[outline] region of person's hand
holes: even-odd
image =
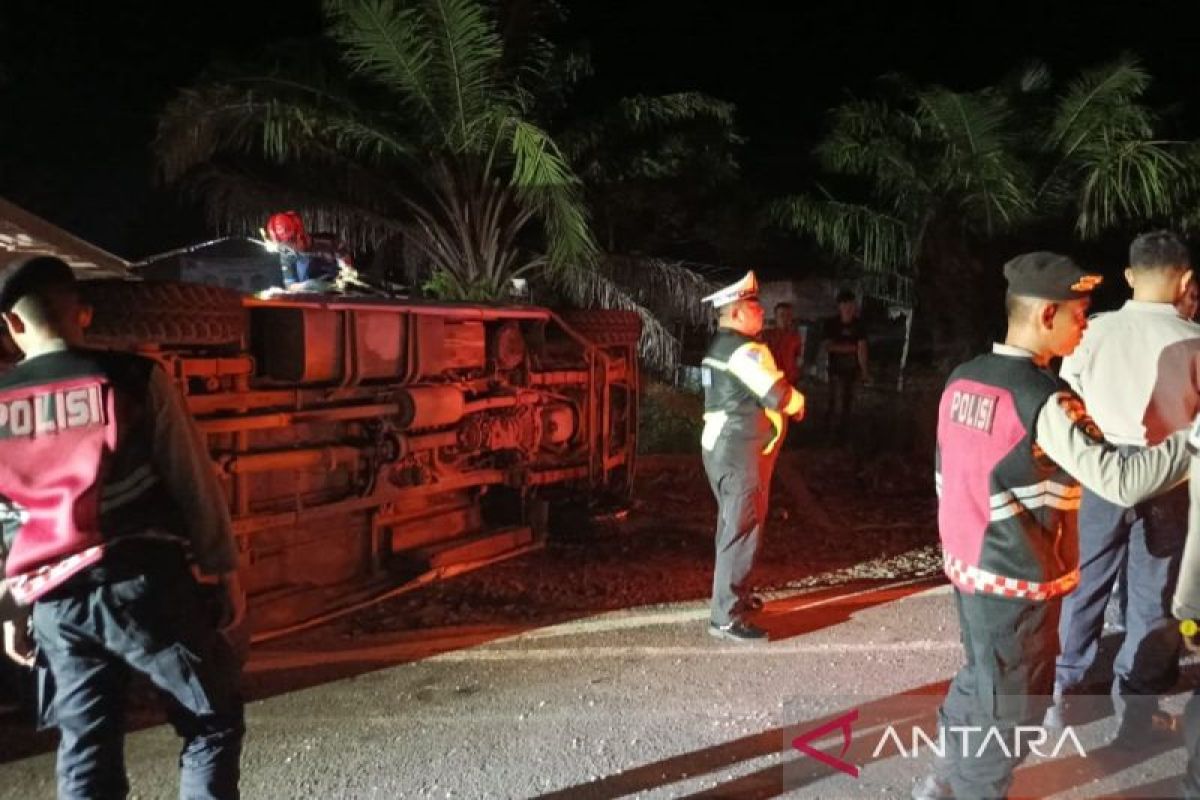
[[[246,610],[246,600],[238,572],[234,570],[222,575],[219,580],[220,584],[224,590],[224,610],[218,626],[223,633],[237,628],[244,622]]]
[[[791,420],[796,423],[800,422],[804,419],[806,411],[807,403],[805,396],[801,393],[797,391],[800,396],[801,402],[799,409],[794,413],[789,416]]]
[[[16,620],[8,620],[3,623],[4,637],[4,649],[7,656],[16,663],[26,667],[34,666],[35,644],[29,632],[27,617]]]

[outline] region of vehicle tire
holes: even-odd
[[[93,322],[86,332],[87,343],[102,347],[123,348],[150,345],[208,347],[239,345],[248,335],[248,321],[241,294],[234,290],[217,286],[161,281],[150,282],[115,280],[98,280],[80,282],[83,297],[94,309]]]
[[[633,311],[604,309],[584,309],[561,312],[561,316],[564,322],[583,337],[598,345],[605,346],[636,344],[641,335],[642,323],[640,316]]]

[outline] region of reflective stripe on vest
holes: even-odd
[[[1082,487],[1078,485],[1070,486],[1049,479],[1029,486],[1016,487],[991,495],[990,502],[991,507],[990,520],[997,521],[1009,518],[1024,511],[1044,507],[1048,507],[1071,511],[1079,508],[1082,496]]]
[[[730,356],[729,361],[723,361],[711,356],[703,357],[702,366],[732,375],[744,384],[761,401],[783,375],[777,368],[768,348],[760,342],[750,341],[737,348]],[[711,451],[727,419],[725,412],[709,412],[704,415],[705,429],[702,435],[702,448]],[[762,450],[762,454],[770,454],[780,441],[783,429],[783,415],[778,411],[760,405],[761,412],[770,420],[774,434]]]
[[[1064,595],[1074,590],[1079,582],[1081,571],[1077,568],[1050,582],[1040,582],[1003,577],[970,565],[944,552],[943,557],[945,573],[956,586],[971,593],[990,594],[1005,597],[1032,600],[1047,600]]]

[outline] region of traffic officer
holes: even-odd
[[[0,557],[5,573],[3,607],[5,650],[15,661],[44,670],[44,724],[56,724],[61,731],[57,767],[60,798],[124,797],[128,790],[123,757],[124,694],[131,670],[142,673],[174,700],[168,716],[185,742],[180,758],[180,795],[186,798],[237,798],[240,754],[244,728],[236,658],[218,627],[238,624],[244,608],[228,506],[204,445],[167,374],[152,361],[135,355],[90,351],[79,346],[90,311],[82,305],[71,269],[56,257],[38,256],[14,262],[0,273],[0,315],[25,359],[0,378]],[[214,580],[219,609],[207,602],[191,569]]]
[[[1052,357],[1068,355],[1082,339],[1091,290],[1101,281],[1061,255],[1039,252],[1019,256],[1006,264],[1008,332],[1004,343],[957,368],[950,376],[939,404],[935,482],[939,497],[939,527],[945,570],[953,585],[966,661],[954,678],[939,713],[946,758],[935,761],[933,773],[914,789],[914,798],[1004,798],[1022,756],[1015,728],[1039,722],[1053,686],[1061,598],[1079,582],[1077,515],[1082,484],[1110,501],[1130,505],[1179,483],[1189,472],[1185,430],[1167,438],[1158,446],[1124,455],[1104,440],[1076,394],[1047,368]],[[983,730],[972,739],[966,729]]]
[[[758,298],[758,283],[752,271],[740,280],[703,299],[719,311],[719,328],[701,364],[705,396],[704,426],[701,439],[703,464],[718,505],[715,565],[709,634],[742,643],[765,639],[767,633],[746,620],[746,613],[761,605],[750,593],[749,579],[767,515],[771,475],[785,427],[785,416],[798,421],[804,416],[805,397],[785,380],[766,345],[758,338],[763,328],[764,312]]]

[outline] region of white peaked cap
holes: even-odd
[[[758,295],[758,283],[754,271],[748,271],[746,275],[736,282],[723,288],[712,294],[703,298],[703,302],[712,304],[714,308],[718,309],[731,304],[737,301]]]

